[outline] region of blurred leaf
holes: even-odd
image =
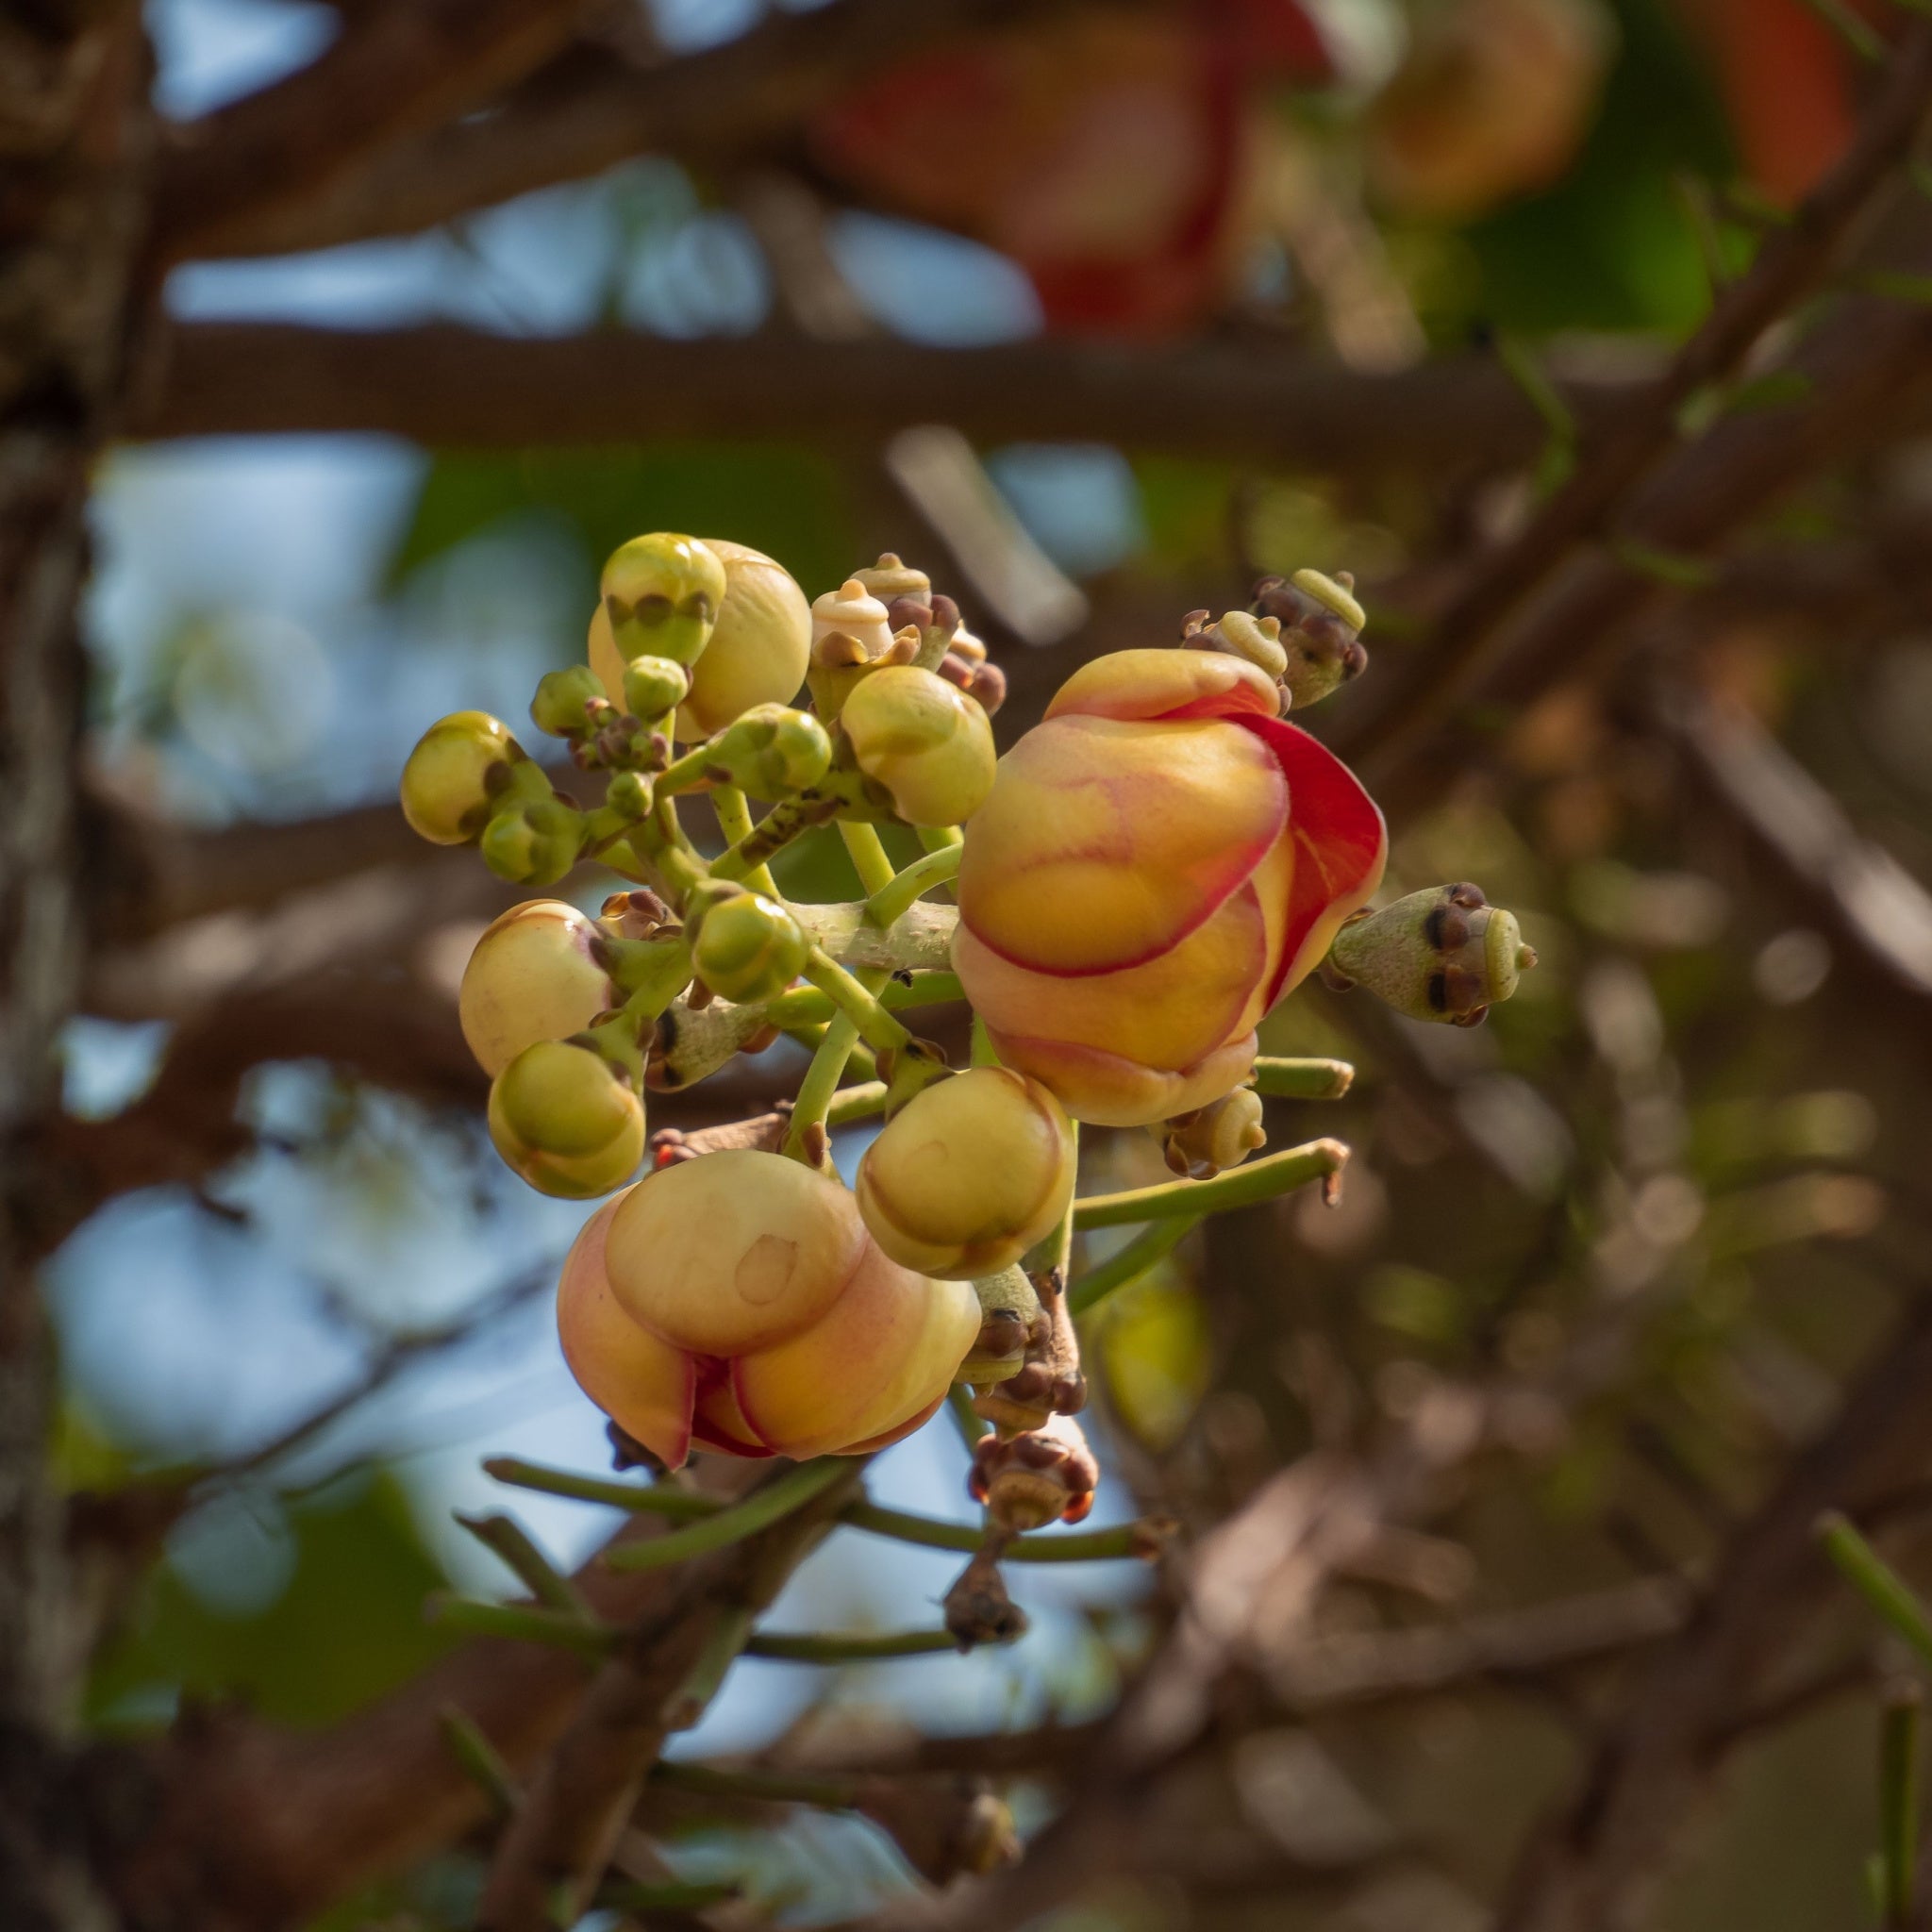
[[[627,538],[658,527],[725,537],[769,553],[793,573],[810,595],[834,586],[860,561],[840,467],[828,457],[783,445],[658,443],[601,450],[528,450],[506,453],[447,452],[436,457],[390,568],[394,582],[503,519],[535,512],[562,520],[581,541],[590,572]]]
[[[1171,1446],[1187,1424],[1212,1379],[1211,1345],[1206,1317],[1191,1287],[1170,1264],[1113,1295],[1092,1324],[1114,1405],[1122,1421],[1143,1444],[1158,1451]]]
[[[243,1698],[265,1717],[300,1725],[330,1723],[410,1676],[450,1646],[423,1621],[424,1597],[447,1580],[418,1532],[407,1497],[394,1476],[380,1471],[289,1507],[286,1526],[295,1544],[292,1573],[279,1594],[258,1614],[233,1617],[210,1606],[170,1560],[147,1577],[127,1628],[98,1668],[89,1695],[95,1719],[122,1724],[137,1714],[164,1715],[167,1693]]]
[[[1481,272],[1483,314],[1498,327],[1539,333],[1566,328],[1687,328],[1700,318],[1709,286],[1700,245],[1674,182],[1684,173],[1723,180],[1736,171],[1730,142],[1715,92],[1675,23],[1656,0],[1623,0],[1616,9],[1622,39],[1596,125],[1575,167],[1553,192],[1507,208],[1468,231]]]

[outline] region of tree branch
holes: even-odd
[[[1614,533],[1632,491],[1678,439],[1680,411],[1694,396],[1734,375],[1771,326],[1824,283],[1924,132],[1932,104],[1932,23],[1913,25],[1890,58],[1885,83],[1851,147],[1800,207],[1789,226],[1772,233],[1745,275],[1719,291],[1709,317],[1641,396],[1634,399],[1572,476],[1511,541],[1476,562],[1430,628],[1425,673],[1412,681],[1374,723],[1375,766],[1385,773],[1446,727],[1496,673],[1522,651],[1508,625],[1534,592],[1548,583],[1580,545]],[[1625,527],[1624,535],[1649,536],[1642,527]]]
[[[402,0],[356,19],[317,60],[290,77],[175,131],[174,149],[158,171],[150,247],[158,263],[232,251],[249,232],[327,192],[390,145],[449,122],[523,77],[565,43],[591,0]]]
[[[641,153],[657,152],[697,160],[742,159],[777,145],[810,112],[869,72],[949,39],[1057,12],[1148,5],[1146,0],[836,0],[808,11],[772,10],[760,25],[725,44],[651,68],[630,65],[607,49],[572,48],[479,120],[454,124],[456,111],[423,94],[408,127],[391,127],[281,193],[248,196],[236,173],[248,150],[205,138],[202,154],[164,169],[161,184],[172,219],[158,244],[166,260],[206,254],[276,254],[412,233],[534,190],[595,175]],[[195,193],[210,180],[228,183],[229,207],[214,221],[197,211]],[[435,0],[461,22],[465,0]],[[465,106],[483,101],[493,88],[472,86]],[[312,88],[319,103],[335,84],[319,78]],[[405,132],[426,137],[402,146],[394,138]],[[269,96],[249,116],[266,122]]]
[[[378,429],[443,448],[596,444],[635,437],[798,438],[872,452],[895,430],[937,420],[957,424],[976,441],[1105,439],[1126,446],[1349,474],[1398,468],[1463,471],[1504,468],[1533,457],[1543,432],[1534,410],[1497,366],[1480,358],[1441,358],[1407,371],[1369,375],[1308,355],[1219,341],[1158,349],[1074,341],[1037,341],[974,350],[935,349],[902,341],[835,342],[788,337],[679,341],[614,330],[561,340],[510,339],[445,324],[370,333],[269,324],[224,323],[179,325],[165,341],[163,378],[130,431],[136,438]],[[1565,382],[1565,393],[1585,423],[1607,420],[1629,403],[1630,382],[1599,378]]]

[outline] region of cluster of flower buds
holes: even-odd
[[[434,724],[409,757],[400,789],[409,824],[437,843],[473,843],[504,878],[547,886],[591,859],[634,882],[591,916],[559,897],[517,905],[482,933],[462,980],[463,1034],[490,1079],[489,1132],[508,1166],[543,1192],[606,1202],[586,1224],[564,1268],[558,1309],[567,1360],[626,1439],[672,1467],[697,1446],[746,1457],[861,1454],[917,1427],[959,1382],[991,1431],[975,1448],[971,1490],[988,1510],[989,1539],[947,1607],[958,1631],[1017,1628],[996,1568],[1006,1539],[1087,1513],[1099,1471],[1075,1422],[1087,1392],[1067,1289],[1078,1123],[1153,1128],[1182,1188],[1241,1163],[1266,1140],[1253,1074],[1259,1021],[1318,964],[1333,984],[1362,984],[1411,1016],[1473,1024],[1534,961],[1513,920],[1464,885],[1416,894],[1372,914],[1388,845],[1380,812],[1346,767],[1282,715],[1323,698],[1362,669],[1362,613],[1347,575],[1264,579],[1249,609],[1189,618],[1180,648],[1120,650],[1081,666],[1002,760],[989,722],[1006,685],[951,598],[890,553],[813,602],[774,559],[727,541],[656,532],[624,544],[605,565],[583,661],[542,678],[530,715],[604,791],[580,808],[494,717],[464,711]],[[728,1126],[656,1135],[645,1177],[645,1091],[678,1091],[784,1031],[815,1045],[798,1101]],[[844,908],[791,904],[767,866],[791,840],[836,820],[868,894]],[[983,1063],[958,1074],[899,1017],[904,1007],[963,991],[982,1024]],[[827,1159],[832,1121],[885,1113],[849,1191]],[[678,808],[708,794],[721,845],[700,852]],[[861,1042],[880,1078],[841,1090],[846,1059]],[[924,855],[896,868],[879,824]],[[951,885],[958,910],[923,896]]]

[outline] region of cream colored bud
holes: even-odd
[[[924,603],[930,599],[931,586],[928,575],[915,567],[905,564],[895,553],[882,553],[875,564],[856,572],[850,581],[858,584],[864,591],[884,605],[890,605],[895,598],[909,597]]]
[[[1075,1161],[1071,1128],[1060,1104],[1040,1084],[1003,1068],[976,1068],[924,1088],[883,1129],[861,1160],[857,1190],[861,1215],[881,1247],[896,1260],[929,1275],[960,1280],[992,1276],[1014,1263],[1058,1223],[1073,1193]]]
[[[864,584],[855,577],[846,581],[838,591],[823,593],[811,606],[813,641],[815,645],[837,633],[857,642],[868,659],[884,656],[891,646],[892,638],[884,603],[868,592]]]
[[[565,1041],[543,1041],[525,1049],[496,1076],[490,1094],[488,1123],[493,1145],[511,1169],[539,1191],[563,1198],[591,1198],[612,1191],[631,1176],[642,1158],[645,1136],[643,1101],[616,1070],[592,1049]]]
[[[601,938],[594,924],[575,908],[560,901],[534,900],[515,906],[493,922],[479,939],[464,972],[459,995],[459,1020],[465,1039],[482,1070],[493,1076],[526,1048],[541,1041],[565,1040],[583,1029],[598,1014],[621,1003],[597,957]]]
[[[474,709],[452,714],[432,724],[411,752],[402,774],[398,793],[406,820],[416,834],[437,844],[469,843],[480,835],[491,813],[498,768],[524,761],[525,756],[501,720]]]
[[[989,721],[978,704],[936,674],[906,664],[870,672],[856,684],[846,699],[840,718],[860,770],[890,793],[897,815],[913,825],[935,826],[959,824],[978,808],[991,788],[998,759]]]
[[[1174,1172],[1202,1181],[1237,1165],[1266,1143],[1262,1099],[1253,1089],[1241,1088],[1201,1108],[1166,1124],[1162,1137],[1167,1163]]]

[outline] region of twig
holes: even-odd
[[[1373,771],[1384,772],[1407,759],[1424,739],[1454,725],[1468,696],[1507,648],[1507,623],[1580,544],[1607,532],[1633,488],[1676,441],[1678,412],[1696,393],[1734,374],[1772,325],[1824,281],[1836,265],[1851,233],[1904,163],[1922,134],[1932,97],[1932,25],[1920,25],[1907,33],[1890,58],[1883,85],[1852,146],[1798,208],[1790,225],[1768,234],[1750,270],[1720,291],[1705,323],[1515,539],[1476,564],[1431,627],[1423,672],[1374,724]]]

